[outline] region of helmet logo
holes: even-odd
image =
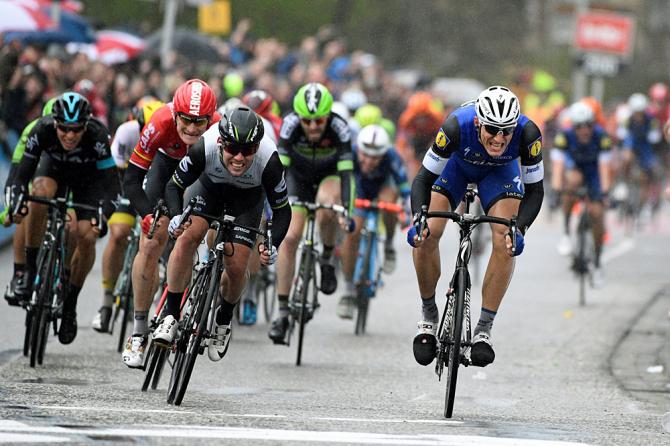
[[[306,104],[308,109],[311,114],[316,113],[318,109],[319,103],[321,99],[321,92],[316,84],[311,84],[309,88],[306,90],[305,94]]]
[[[200,116],[200,109],[202,92],[202,88],[203,88],[202,84],[198,82],[194,82],[191,86],[191,93],[189,107],[189,114],[196,116]]]

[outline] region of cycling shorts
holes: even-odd
[[[508,198],[521,199],[523,195],[523,188],[520,175],[520,169],[517,159],[503,165],[489,166],[474,165],[466,162],[455,156],[451,156],[441,174],[432,186],[432,191],[442,194],[449,199],[451,209],[455,210],[463,198],[468,184],[477,183],[479,197],[486,214],[491,206],[501,199]]]

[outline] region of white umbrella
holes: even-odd
[[[15,31],[37,31],[55,27],[54,23],[50,17],[36,8],[32,8],[25,4],[3,0],[0,4],[0,33]]]

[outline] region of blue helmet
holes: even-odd
[[[78,93],[72,92],[66,92],[59,96],[53,106],[52,113],[56,121],[67,124],[84,124],[91,118],[91,108],[87,99]]]

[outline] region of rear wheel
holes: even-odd
[[[31,338],[32,323],[33,315],[33,311],[34,311],[31,307],[27,307],[26,311],[25,328],[23,350],[23,355],[28,356],[30,352]]]
[[[452,322],[448,328],[448,340],[447,365],[448,369],[447,373],[445,403],[445,410],[444,414],[446,418],[451,418],[453,411],[458,373],[458,368],[460,364],[461,354],[461,345],[463,322],[463,308],[465,297],[465,291],[467,286],[463,272],[458,272],[454,285],[455,298],[452,316]]]

